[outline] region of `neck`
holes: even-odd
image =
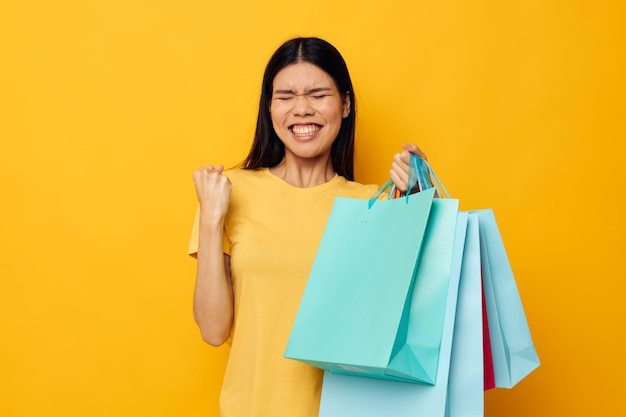
[[[335,174],[330,158],[325,158],[325,160],[296,160],[286,157],[277,165],[270,168],[270,172],[282,179],[290,185],[300,188],[308,188],[323,184],[334,178]]]

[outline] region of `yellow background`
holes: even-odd
[[[195,262],[184,254],[196,205],[191,172],[205,163],[235,164],[245,156],[253,131],[262,71],[272,51],[285,40],[296,35],[316,35],[330,40],[342,51],[353,75],[359,110],[357,178],[363,182],[384,182],[392,156],[403,142],[416,142],[425,150],[440,177],[465,209],[491,207],[495,210],[519,286],[542,366],[513,389],[486,393],[486,416],[611,416],[623,413],[626,368],[623,356],[625,279],[624,266],[624,155],[626,150],[625,9],[623,1],[476,0],[343,2],[106,0],[2,0],[0,7],[0,320],[0,415],[10,417],[71,416],[215,416],[219,387],[227,351],[204,346],[192,321],[191,300]]]

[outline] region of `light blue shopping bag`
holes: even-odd
[[[458,206],[458,200],[448,200],[445,205],[433,204],[433,189],[401,199],[378,201],[370,207],[367,200],[337,198],[331,211],[285,351],[285,357],[298,360],[331,372],[410,382],[434,383],[436,377],[448,288]],[[425,277],[428,264],[432,265],[430,277]]]
[[[480,227],[481,251],[481,260],[484,283],[487,314],[496,388],[511,388],[540,365],[539,359],[531,336],[521,300],[494,214],[491,209],[472,211],[478,216]]]
[[[482,289],[479,227],[477,214],[469,214],[468,219],[460,281],[450,365],[446,412],[445,417],[484,417],[484,397],[483,338]]]
[[[319,417],[429,417],[444,417],[448,392],[448,379],[453,339],[459,283],[467,223],[467,213],[458,214],[449,284],[449,289],[447,293],[439,359],[437,367],[437,377],[434,386],[422,384],[407,384],[400,382],[363,378],[326,372],[323,383]]]
[[[481,264],[484,283],[486,306],[494,374],[496,387],[511,388],[540,365],[537,353],[529,329],[521,300],[494,214],[491,209],[470,211],[473,216],[477,216],[479,224]],[[417,166],[418,182],[427,186],[433,182],[447,194],[447,192],[428,163],[412,155],[410,165]]]

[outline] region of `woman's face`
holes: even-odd
[[[333,79],[319,67],[307,62],[301,62],[289,65],[278,72],[274,79],[270,109],[273,126],[278,136],[285,146],[286,159],[294,157],[307,159],[328,157],[333,143],[337,136],[341,126],[342,119],[349,115],[351,102],[347,92],[339,92]]]

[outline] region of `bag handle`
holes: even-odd
[[[435,187],[437,188],[436,195],[440,194],[439,190],[443,191],[446,198],[450,198],[450,195],[426,160],[420,158],[414,154],[410,154],[406,198],[407,203],[412,190],[417,186],[419,192]],[[375,202],[383,193],[389,189],[388,195],[388,199],[394,198],[396,187],[392,179],[388,179],[385,183],[378,188],[376,192],[371,195],[368,202],[368,208],[371,208]]]
[[[426,160],[421,159],[415,155],[411,153],[411,159],[412,163],[417,164],[417,166],[422,168],[417,170],[418,175],[422,176],[420,184],[420,190],[430,189],[428,188],[436,187],[439,195],[441,190],[446,198],[451,198],[450,195],[445,187],[430,165]],[[423,183],[426,188],[421,188]]]
[[[370,197],[368,203],[368,208],[372,209],[371,208],[381,195],[388,189],[390,189],[388,196],[388,199],[391,199],[395,190],[395,186],[392,179],[388,179],[385,183],[380,186]]]

